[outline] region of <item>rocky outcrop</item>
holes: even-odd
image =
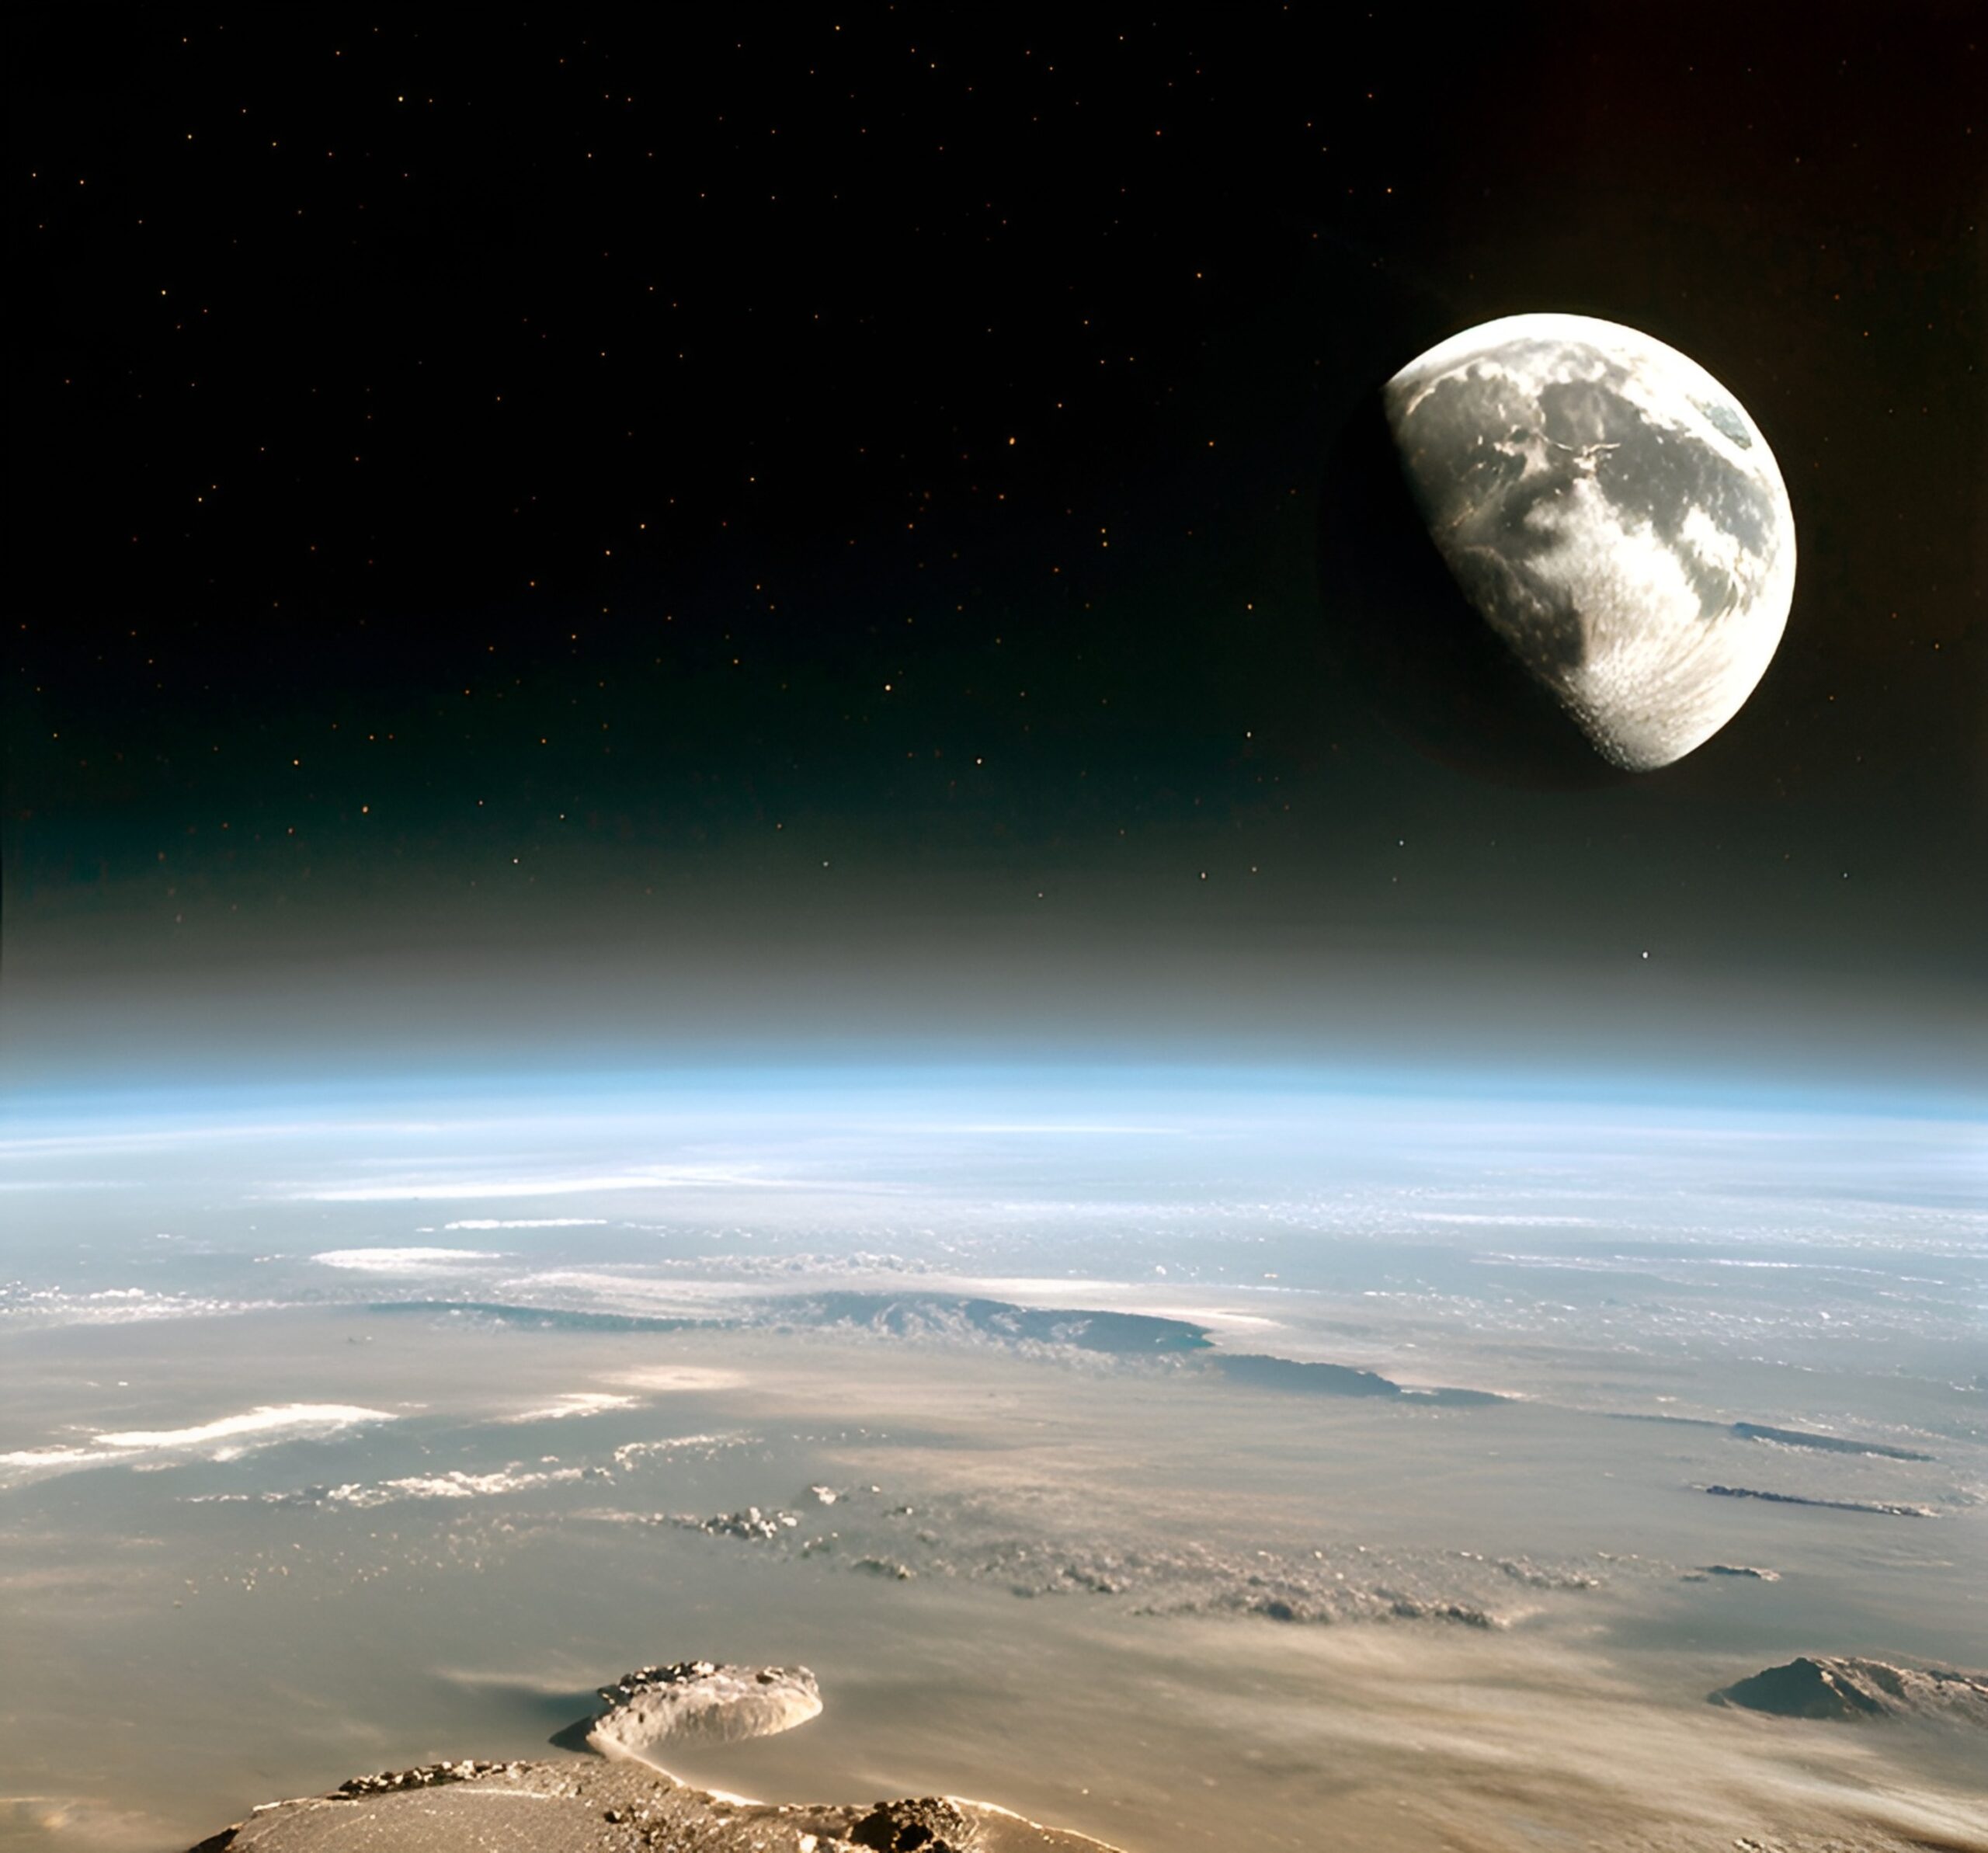
[[[926,1797],[850,1806],[762,1804],[707,1793],[637,1764],[579,1758],[551,1762],[457,1762],[356,1778],[328,1795],[267,1805],[243,1822],[201,1842],[193,1853],[324,1853],[361,1847],[377,1853],[645,1853],[695,1848],[698,1853],[853,1853],[858,1848],[910,1853],[1112,1853],[1103,1844],[1074,1832],[1041,1827],[992,1806],[958,1799]]]
[[[604,1755],[646,1761],[673,1743],[735,1741],[780,1733],[819,1716],[822,1703],[815,1675],[806,1667],[742,1667],[697,1660],[638,1669],[600,1691],[606,1709],[585,1733],[586,1743]]]
[[[1030,1307],[993,1299],[928,1292],[882,1294],[841,1291],[768,1302],[759,1312],[763,1323],[852,1327],[884,1335],[921,1339],[979,1339],[1010,1346],[1036,1345],[1137,1358],[1208,1350],[1211,1344],[1207,1328],[1187,1319],[1093,1309]]]
[[[1498,1404],[1508,1399],[1492,1392],[1455,1388],[1410,1388],[1370,1370],[1322,1361],[1298,1361],[1269,1354],[1222,1353],[1209,1359],[1209,1366],[1229,1381],[1249,1387],[1307,1396],[1395,1398],[1456,1406]]]
[[[880,1803],[852,1828],[848,1838],[856,1845],[885,1853],[965,1853],[979,1841],[977,1823],[958,1804],[946,1797],[927,1797]]]
[[[1291,1392],[1336,1396],[1399,1397],[1403,1394],[1402,1385],[1375,1371],[1325,1362],[1300,1361],[1267,1354],[1225,1354],[1212,1360],[1215,1367],[1232,1382]]]
[[[1117,1601],[1133,1612],[1156,1615],[1247,1615],[1281,1622],[1319,1623],[1420,1622],[1495,1629],[1538,1607],[1537,1597],[1586,1594],[1631,1571],[1621,1560],[1611,1563],[1542,1561],[1457,1550],[1418,1552],[1355,1544],[1302,1549],[1217,1549],[1187,1538],[1157,1543],[1128,1530],[1108,1503],[1085,1500],[1051,1509],[1017,1501],[942,1495],[908,1504],[878,1486],[837,1489],[807,1515],[775,1506],[711,1515],[633,1515],[633,1523],[688,1528],[732,1546],[793,1561],[806,1560],[885,1582],[909,1584],[921,1579],[987,1581],[1024,1598],[1069,1596]],[[1247,1518],[1239,1506],[1221,1516],[1239,1524]]]
[[[1895,1502],[1830,1500],[1723,1484],[1712,1484],[1700,1490],[1713,1497],[1759,1500],[1771,1504],[1896,1517],[1932,1518],[1939,1515],[1929,1507]]]
[[[1803,1657],[1768,1669],[1708,1695],[1711,1702],[1789,1718],[1838,1720],[1906,1718],[1943,1718],[1988,1728],[1988,1674],[1939,1667],[1913,1668],[1856,1657]]]
[[[1783,1428],[1739,1420],[1731,1424],[1729,1432],[1738,1438],[1821,1451],[1877,1457],[1915,1462],[1931,1462],[1933,1455],[1888,1444],[1829,1435],[1811,1431]]]
[[[709,1535],[763,1542],[777,1539],[784,1532],[795,1529],[801,1522],[798,1514],[780,1510],[763,1511],[756,1506],[749,1506],[741,1511],[707,1517],[689,1514],[679,1515],[673,1521],[685,1528],[701,1531]]]

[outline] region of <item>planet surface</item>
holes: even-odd
[[[1531,676],[1552,693],[1603,758],[1630,772],[1670,764],[1702,744],[1736,714],[1765,672],[1782,635],[1793,593],[1797,548],[1787,488],[1765,438],[1733,394],[1686,356],[1638,330],[1585,316],[1534,313],[1487,322],[1440,342],[1395,375],[1384,390],[1387,418],[1410,490],[1441,555],[1471,604]]]
[[[537,1085],[352,1069],[289,1087],[23,1097],[0,1127],[6,1263],[0,1286],[0,1844],[98,1853],[221,1846],[231,1851],[772,1848],[1246,1853],[1537,1853],[1544,1845],[1889,1853],[1979,1848],[1983,1715],[1986,1668],[1987,1209],[1972,1191],[1977,1115],[1872,1092],[1736,1104],[1724,1076],[1641,1105],[1605,1069],[1461,1070],[927,1069],[895,1062],[652,1077],[553,1069]]]

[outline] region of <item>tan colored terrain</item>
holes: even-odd
[[[1075,1833],[1044,1827],[986,1804],[932,1796],[850,1806],[761,1804],[697,1789],[639,1764],[575,1758],[564,1761],[447,1764],[353,1780],[331,1795],[270,1804],[243,1822],[200,1843],[196,1853],[1111,1853],[1104,1844]]]

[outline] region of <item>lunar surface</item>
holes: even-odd
[[[1795,582],[1796,544],[1788,495],[1766,439],[1732,394],[1689,358],[1636,330],[1590,318],[1542,313],[1503,318],[1463,332],[1429,349],[1388,382],[1385,406],[1409,486],[1440,553],[1470,602],[1528,671],[1553,694],[1603,758],[1632,772],[1664,767],[1701,746],[1735,715],[1767,670],[1785,628]]]

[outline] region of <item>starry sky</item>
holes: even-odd
[[[1082,1051],[1135,1061],[1205,1051],[1358,1064],[1440,1061],[1959,1085],[1983,1024],[1988,433],[1983,381],[1988,71],[1978,7],[1816,8],[1798,38],[1720,9],[1520,6],[1432,33],[1423,16],[1272,9],[1114,22],[940,8],[381,19],[264,9],[234,18],[29,8],[11,26],[14,589],[5,664],[4,1006],[16,1079],[422,1059],[671,1061],[751,1048]],[[1802,574],[1781,655],[1737,720],[1679,765],[1632,780],[1533,777],[1486,760],[1468,716],[1404,701],[1349,644],[1372,589],[1351,557],[1362,424],[1386,375],[1457,328],[1534,308],[1628,322],[1691,353],[1740,396],[1773,443],[1795,506]]]

